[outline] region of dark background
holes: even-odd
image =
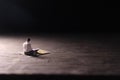
[[[119,30],[120,25],[119,22],[120,16],[119,7],[120,9],[119,1],[115,0],[104,0],[104,9],[103,7],[104,11],[103,13],[104,15],[103,14],[104,22],[104,27],[106,28],[106,32],[108,30],[112,33],[120,33],[120,28]]]
[[[99,8],[95,7],[93,8],[89,8],[91,7],[86,5],[81,1],[82,2],[77,2],[73,0],[32,0],[1,0],[0,3],[0,33],[3,33],[8,34],[9,32],[12,33],[119,33],[119,29],[113,27],[115,27],[112,17],[113,19],[116,14],[114,13],[115,14],[110,13],[113,12],[107,8],[105,8],[106,2],[104,2],[104,8]],[[112,27],[110,27],[111,25],[112,23]],[[86,3],[87,5],[87,2]]]
[[[28,32],[34,33],[38,32],[39,33],[44,32],[42,33],[51,32],[79,32],[78,28],[79,28],[82,22],[80,22],[80,17],[82,17],[78,12],[80,11],[79,7],[75,8],[75,6],[76,6],[72,0],[66,1],[45,0],[1,0],[0,3],[0,32],[4,33],[9,32],[19,33]]]
[[[104,0],[104,8],[120,8],[119,1],[115,0]]]

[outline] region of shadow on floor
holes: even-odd
[[[42,55],[46,55],[51,53],[35,53],[37,54],[32,55],[34,54],[30,55],[25,55],[28,56],[34,57],[38,58],[42,56]]]

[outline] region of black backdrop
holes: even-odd
[[[47,33],[51,32],[66,33],[68,32],[73,33],[104,33],[115,32],[119,29],[114,29],[109,27],[108,25],[113,24],[113,22],[109,22],[111,18],[109,17],[110,13],[108,12],[104,12],[105,8],[104,9],[96,8],[90,8],[89,6],[85,7],[86,6],[81,3],[76,2],[73,0],[0,0],[0,33],[6,33],[10,32],[17,33],[25,33],[29,32],[34,33]],[[105,23],[107,24],[104,24]]]

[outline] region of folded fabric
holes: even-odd
[[[40,54],[45,54],[49,53],[49,52],[45,50],[39,49],[37,52]]]

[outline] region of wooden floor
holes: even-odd
[[[71,35],[28,35],[10,35],[2,36],[1,34],[0,39],[0,74],[26,74],[30,75],[34,74],[53,75],[51,74],[70,75],[119,75],[120,73],[120,45],[119,47],[120,41],[119,43],[120,40],[118,35]],[[39,57],[34,57],[22,55],[20,54],[22,51],[22,43],[25,41],[26,37],[31,37],[32,41],[32,44],[33,48],[40,48],[45,50],[50,51],[50,54],[43,55]]]

